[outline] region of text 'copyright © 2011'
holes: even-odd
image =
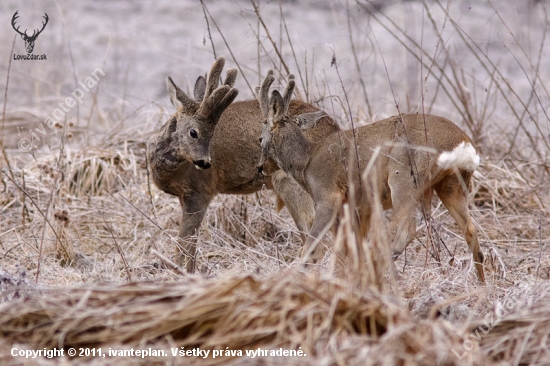
[[[254,358],[261,357],[307,357],[301,348],[294,350],[285,349],[281,348],[277,349],[264,349],[260,348],[248,350],[233,350],[228,348],[216,350],[204,350],[199,348],[185,349],[184,346],[179,348],[170,348],[170,350],[148,348],[140,349],[85,348],[49,349],[45,348],[36,350],[13,348],[11,350],[11,355],[15,357],[21,357],[34,359],[42,357],[47,358],[68,357],[97,357],[101,358],[110,357],[137,357],[141,358],[156,357],[195,357],[199,358],[240,357]]]

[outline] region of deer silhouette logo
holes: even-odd
[[[34,30],[33,34],[30,37],[27,33],[27,30],[23,33],[19,31],[19,25],[16,29],[16,20],[19,16],[17,10],[12,18],[12,26],[15,31],[20,34],[24,41],[25,41],[25,45],[27,53],[30,54],[33,52],[35,42],[40,33],[42,32],[47,24],[49,19],[47,14],[45,13],[44,17],[46,22],[42,22],[42,29],[38,30]]]

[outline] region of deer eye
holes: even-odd
[[[263,141],[263,139],[261,136],[259,139],[260,145]]]
[[[196,130],[192,129],[189,132],[189,136],[192,138],[196,139],[198,138],[198,134],[197,134]]]

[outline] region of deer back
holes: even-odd
[[[391,175],[401,175],[416,180],[415,184],[420,189],[427,184],[436,184],[455,167],[441,165],[440,155],[454,151],[458,146],[471,146],[471,140],[461,129],[452,122],[442,117],[418,114],[407,114],[409,115],[394,116],[357,129],[355,135],[350,131],[330,136],[324,141],[315,145],[312,150],[309,166],[306,173],[308,184],[323,185],[330,189],[340,191],[342,195],[347,196],[349,169],[356,171],[351,176],[358,180],[357,165],[347,165],[351,154],[359,158],[359,172],[363,172],[375,154],[378,161],[376,173],[383,187],[387,187],[387,181]],[[472,155],[464,155],[469,160],[459,164],[458,169],[476,170],[475,149]],[[378,146],[380,150],[376,153]]]
[[[259,141],[264,119],[261,112],[259,102],[255,100],[249,100],[233,103],[227,108],[217,126],[211,143],[212,167],[216,188],[221,193],[243,193],[244,189],[248,193],[256,191],[264,184],[271,189],[270,178],[258,173],[258,164],[261,153],[261,147]],[[340,129],[330,117],[326,116],[319,120],[317,127],[306,130],[306,137],[312,141],[318,142]],[[319,109],[307,103],[293,100],[290,104],[289,113],[301,114],[320,111]],[[272,161],[272,165],[267,169],[271,173],[279,168]]]

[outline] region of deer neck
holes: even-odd
[[[313,144],[305,135],[301,129],[292,122],[289,122],[279,128],[275,152],[276,158],[275,160],[280,168],[288,174],[289,174],[299,183],[304,187],[303,173],[310,159],[310,154]]]

